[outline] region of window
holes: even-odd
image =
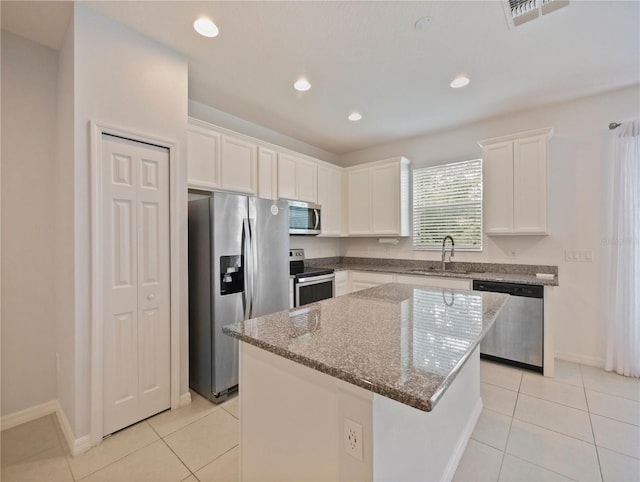
[[[473,160],[415,169],[413,173],[413,241],[414,249],[441,249],[443,238],[450,234],[454,239],[456,249],[471,250],[482,250],[482,159]]]

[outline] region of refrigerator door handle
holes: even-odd
[[[248,319],[252,318],[255,304],[255,270],[258,263],[256,258],[257,254],[256,238],[255,233],[255,222],[252,218],[247,220],[249,229],[250,239],[250,252],[249,254],[250,258],[249,273],[250,295],[250,303],[248,315]]]
[[[242,253],[244,260],[244,288],[243,297],[244,319],[249,319],[252,307],[252,278],[251,280],[253,266],[251,260],[252,245],[251,244],[252,240],[250,227],[248,219],[243,219],[242,232]]]

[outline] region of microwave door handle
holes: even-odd
[[[314,229],[317,230],[319,229],[320,219],[319,210],[317,209],[313,209],[314,217],[315,220],[314,225]]]

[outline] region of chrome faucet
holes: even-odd
[[[447,239],[451,240],[451,248],[450,255],[449,259],[451,260],[452,257],[454,257],[455,248],[455,244],[453,239],[452,236],[448,235],[444,237],[442,245],[442,270],[444,271],[446,268],[445,261],[445,257],[446,253],[445,246]]]

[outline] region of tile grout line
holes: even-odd
[[[505,442],[503,454],[498,475],[498,480],[500,480],[504,464],[504,460],[507,454],[507,449],[508,445],[515,413],[516,408],[524,376],[522,371],[520,375],[520,380],[518,385],[518,389],[516,393],[516,398],[513,409],[509,424],[509,428],[506,441]]]
[[[114,464],[135,453],[143,449],[148,447],[154,443],[158,441],[158,438],[137,448],[127,453],[113,461],[99,468],[88,473],[82,477],[78,479],[73,478],[76,482],[81,481],[94,474]],[[111,434],[111,436],[141,423],[147,423],[146,420],[142,420]],[[104,441],[104,437],[102,443],[96,446],[91,448],[90,451],[100,446]],[[84,453],[88,453],[88,451]],[[73,471],[72,474],[73,477]]]
[[[159,438],[169,450],[173,453],[183,466],[187,469],[190,474],[190,476],[185,477],[185,479],[191,476],[195,477],[199,482],[199,479],[195,474],[186,464],[175,452],[165,439],[164,439],[150,423],[146,422],[156,434]]]
[[[598,463],[598,467],[600,475],[600,479],[603,481],[605,480],[603,475],[599,452],[592,420],[591,415],[589,408],[589,404],[587,395],[586,391],[586,387],[584,387],[584,378],[582,370],[582,366],[580,363],[579,366],[582,382],[583,380],[583,388],[585,399],[587,406],[587,411],[592,434],[594,442],[594,445],[596,453],[596,458]]]

